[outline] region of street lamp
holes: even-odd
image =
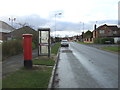
[[[83,23],[83,33],[84,31],[84,21]]]
[[[97,26],[98,21],[96,21],[96,26]],[[96,27],[96,28],[97,28],[98,27]]]
[[[13,22],[17,19],[15,18],[9,18],[9,21],[11,21],[11,25],[13,28]]]
[[[55,13],[55,39],[56,37],[56,16],[58,15],[62,15],[62,13]]]
[[[83,33],[84,31],[84,22],[81,22],[80,21],[80,25],[82,23],[83,25]],[[81,26],[80,29],[81,30]],[[81,32],[82,31],[80,31],[80,32]]]
[[[15,18],[9,18],[9,21],[11,21],[11,25],[13,28],[13,22],[17,19]],[[11,35],[10,33],[11,40],[13,38],[12,31],[14,30],[11,30]]]
[[[80,26],[80,35],[81,33],[81,25]],[[81,24],[82,22],[78,22]]]
[[[83,28],[82,35],[82,42],[84,38],[84,22],[79,22],[83,24]]]

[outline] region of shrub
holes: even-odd
[[[95,44],[99,44],[100,42],[100,38],[95,38],[94,41]]]
[[[32,49],[35,49],[36,47],[35,43],[33,41],[32,43]]]
[[[100,43],[103,44],[113,44],[114,43],[114,39],[112,38],[101,38]]]
[[[8,57],[19,54],[23,52],[22,41],[23,40],[12,40],[4,42],[2,44],[2,52],[3,58],[4,60],[7,56]],[[32,49],[35,49],[36,47],[35,43],[33,41],[32,43]]]

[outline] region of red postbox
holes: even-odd
[[[32,68],[32,34],[23,34],[23,44],[24,58],[24,67],[28,68]]]

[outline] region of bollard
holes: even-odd
[[[24,53],[24,67],[26,68],[30,68],[28,69],[32,68],[32,34],[23,34],[23,47],[24,51],[23,49]]]

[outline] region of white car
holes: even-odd
[[[68,40],[62,40],[61,43],[61,47],[69,47],[69,45]]]

